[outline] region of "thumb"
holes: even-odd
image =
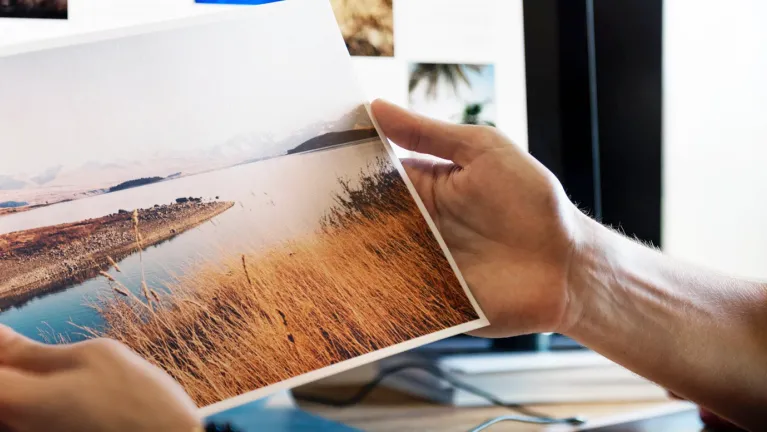
[[[453,124],[432,119],[411,112],[383,100],[377,100],[372,103],[371,107],[377,122],[386,136],[401,147],[418,153],[429,154],[439,158],[449,160],[463,167],[469,164],[480,154],[486,150],[484,141],[476,139],[476,127]]]
[[[27,372],[46,373],[61,369],[72,367],[76,364],[76,359],[69,347],[61,345],[52,346],[36,342],[21,335],[4,325],[0,325],[0,366]]]

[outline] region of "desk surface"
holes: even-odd
[[[386,388],[379,388],[374,391],[361,405],[347,408],[331,408],[302,402],[301,407],[308,411],[328,419],[334,420],[365,431],[377,432],[402,431],[433,431],[458,432],[467,431],[494,417],[515,413],[507,409],[494,407],[472,408],[458,408],[438,405]],[[675,403],[659,401],[660,402],[582,404],[530,406],[543,413],[555,417],[566,417],[581,415],[593,421],[617,416],[626,415],[639,411],[661,409]],[[301,389],[302,393],[315,394],[333,398],[342,398],[353,394],[357,388],[344,386]],[[544,426],[505,422],[492,427],[488,432],[546,431]],[[676,432],[699,432],[703,427],[693,416],[683,430],[675,429]],[[628,432],[635,429],[615,429]]]

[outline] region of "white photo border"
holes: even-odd
[[[202,418],[234,408],[279,392],[291,389],[401,353],[450,337],[473,331],[488,326],[489,322],[470,290],[452,255],[395,153],[391,144],[373,115],[368,101],[364,99],[364,95],[358,77],[352,85],[361,98],[360,104],[364,105],[376,128],[392,164],[397,170],[448,261],[466,295],[479,318],[473,321],[426,335],[309,372],[200,408],[198,412]],[[240,19],[250,19],[260,14],[263,8],[284,6],[284,2],[277,2],[253,7],[244,6],[241,10],[233,11],[229,9],[209,14],[118,28],[0,47],[0,57],[66,47],[192,27],[200,25]],[[335,19],[330,2],[326,2],[326,19],[335,23]],[[343,67],[353,70],[352,56],[347,56]],[[343,38],[339,29],[338,36],[338,43],[343,44]],[[317,0],[289,0],[293,3],[301,1],[312,2]]]

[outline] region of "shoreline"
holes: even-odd
[[[21,213],[39,208],[41,208],[67,201],[68,200],[64,200],[51,204],[40,204],[15,207],[0,208],[0,217],[2,216],[14,214]]]
[[[0,311],[21,305],[39,296],[67,289],[72,285],[86,281],[109,267],[108,257],[118,262],[137,251],[131,217],[133,213],[122,210],[115,214],[82,221],[15,232],[0,235]],[[191,200],[190,201],[138,210],[139,228],[142,239],[142,248],[145,249],[171,239],[209,220],[234,206],[235,202],[202,202]]]

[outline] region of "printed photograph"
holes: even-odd
[[[210,405],[370,353],[397,353],[397,345],[440,332],[446,338],[487,324],[373,126],[359,91],[349,87],[354,72],[337,34],[330,7],[314,0],[296,0],[265,5],[257,11],[229,15],[220,21],[0,58],[0,144],[0,322],[38,341],[57,344],[108,336],[122,342],[178,380],[200,406]],[[313,41],[289,36],[310,31]]]
[[[394,57],[394,37],[393,0],[330,0],[349,52],[353,56],[380,57]]]
[[[495,126],[497,113],[495,83],[495,69],[493,65],[418,63],[410,66],[409,91],[410,107],[416,111],[434,118],[455,123],[464,124]]]
[[[30,18],[53,19],[67,19],[68,15],[68,5],[67,0],[0,0],[0,18]]]

